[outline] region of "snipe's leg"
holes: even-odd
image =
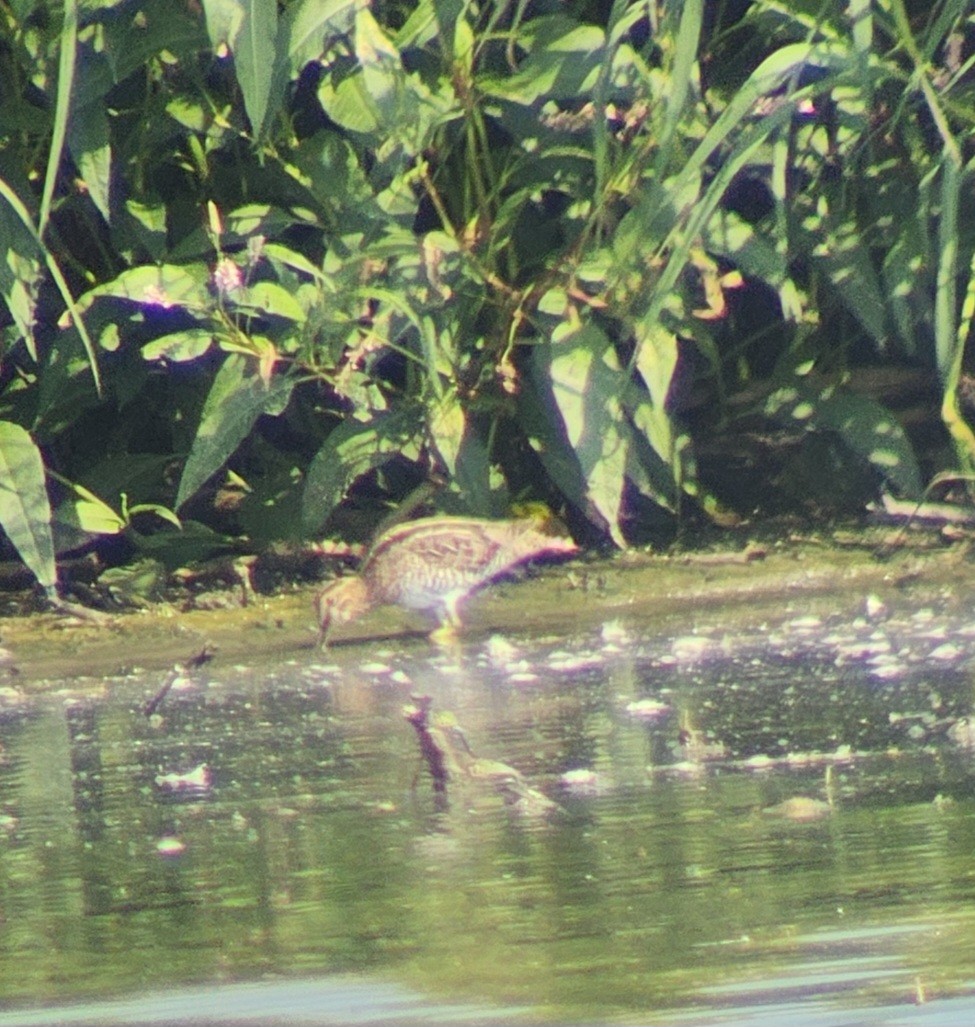
[[[461,621],[459,608],[461,597],[448,596],[443,599],[439,625],[429,636],[434,643],[440,645],[451,645],[457,642],[461,626]]]

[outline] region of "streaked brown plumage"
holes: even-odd
[[[406,608],[434,612],[443,630],[460,627],[460,605],[471,593],[518,564],[542,554],[572,553],[578,550],[572,539],[545,534],[533,520],[491,520],[457,517],[434,517],[398,525],[381,534],[375,541],[356,575],[339,579],[320,592],[316,600],[321,646],[326,646],[332,626],[354,620],[378,605],[397,604]]]

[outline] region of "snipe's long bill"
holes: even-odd
[[[545,534],[533,520],[491,520],[455,517],[433,517],[393,527],[378,537],[355,575],[338,579],[317,595],[316,606],[322,647],[327,646],[333,626],[351,622],[375,607],[394,603],[410,610],[428,611],[434,614],[440,624],[435,636],[443,637],[461,627],[460,606],[471,593],[523,562],[543,555],[570,554],[579,549],[571,539]]]

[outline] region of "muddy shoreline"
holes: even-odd
[[[609,558],[584,557],[559,565],[534,569],[522,578],[498,583],[468,601],[465,637],[475,639],[494,632],[564,634],[594,629],[614,619],[654,622],[664,631],[686,634],[719,621],[730,633],[802,615],[857,614],[871,596],[871,607],[972,604],[973,578],[967,543],[927,551],[905,550],[881,561],[866,540],[862,545],[828,546],[809,542],[666,556],[631,551]],[[229,608],[182,610],[168,603],[155,603],[142,610],[106,615],[96,622],[54,612],[0,618],[0,641],[10,655],[3,675],[8,688],[38,690],[53,682],[120,675],[168,668],[209,646],[220,661],[255,663],[290,656],[299,661],[323,659],[315,646],[314,587],[305,586]],[[426,645],[423,620],[396,609],[383,609],[342,630],[326,658],[331,662],[354,662],[379,643]]]

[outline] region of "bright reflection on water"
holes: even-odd
[[[448,1020],[474,1022],[457,1010],[488,1004],[508,1016],[567,1022],[771,1022],[787,1013],[792,1024],[975,1022],[975,818],[970,627],[924,612],[874,621],[800,619],[750,638],[642,636],[633,623],[592,636],[530,644],[472,641],[455,653],[351,647],[269,668],[212,667],[173,689],[152,721],[141,710],[161,679],[118,679],[95,699],[76,688],[28,702],[6,696],[0,718],[0,967],[1,1025],[28,1021],[15,1010],[223,982],[298,979],[292,990],[296,1023],[309,981],[351,973],[425,999]],[[524,776],[513,793],[488,772],[450,782],[446,810],[437,803],[404,707],[414,693],[432,696],[435,711],[452,713],[476,756],[509,764]],[[365,998],[351,999],[347,1016],[328,1020],[318,997],[319,1022],[371,1022]],[[150,1023],[159,998],[119,1018]],[[111,1021],[92,1007],[62,1022]]]

